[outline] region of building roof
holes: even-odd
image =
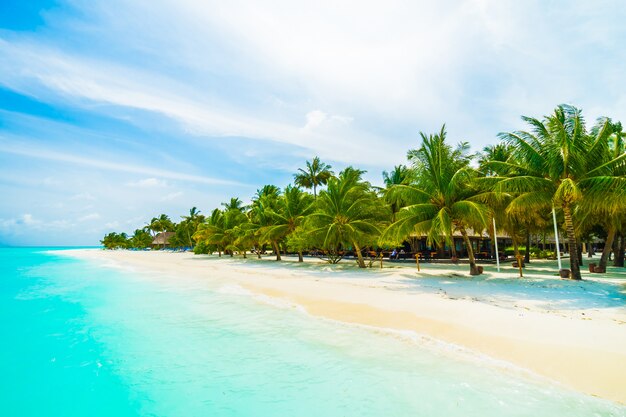
[[[163,233],[158,233],[151,243],[154,245],[165,245],[169,244],[169,241],[171,237],[176,234],[173,232],[161,232]]]

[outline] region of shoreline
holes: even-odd
[[[503,307],[466,298],[448,298],[438,294],[417,292],[406,285],[407,274],[415,275],[417,271],[407,268],[392,268],[374,273],[349,270],[328,273],[328,268],[308,269],[307,265],[293,265],[289,260],[279,264],[267,259],[259,261],[252,259],[246,262],[240,258],[235,262],[215,256],[195,256],[189,253],[111,251],[81,249],[55,252],[88,260],[109,262],[143,271],[172,276],[189,276],[237,284],[252,293],[283,300],[301,307],[312,316],[353,324],[397,331],[410,331],[504,362],[583,393],[626,404],[626,386],[623,382],[626,368],[626,308],[614,308],[579,310],[547,310],[520,303],[514,307]]]

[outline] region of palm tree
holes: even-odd
[[[385,188],[380,190],[384,200],[388,203],[391,210],[391,219],[392,223],[396,220],[396,216],[398,212],[405,204],[400,193],[394,192],[394,186],[397,185],[406,184],[411,179],[412,172],[406,165],[397,165],[391,172],[383,171],[382,174]]]
[[[617,156],[609,154],[608,137],[613,133],[609,119],[604,119],[591,134],[587,133],[583,117],[579,109],[568,105],[561,105],[542,121],[528,117],[521,118],[531,126],[531,131],[520,131],[498,135],[512,146],[516,162],[495,163],[498,165],[507,164],[516,174],[499,178],[495,190],[501,192],[511,192],[517,196],[511,201],[508,210],[512,212],[540,211],[547,212],[554,207],[560,209],[563,213],[569,248],[572,279],[581,280],[578,250],[573,217],[573,211],[582,202],[610,211],[618,206],[618,202],[626,187],[626,178],[614,175],[613,169],[623,164],[626,157],[624,153]]]
[[[362,180],[361,176],[365,172],[349,167],[340,173],[339,178],[329,178],[327,185],[327,189],[321,192],[319,197],[316,201],[315,210],[308,218],[311,237],[326,251],[336,252],[351,246],[356,254],[358,266],[362,269],[366,267],[361,251],[363,247],[376,243],[382,227],[388,219],[389,215],[388,210],[384,203],[379,199],[369,183]]]
[[[317,196],[316,190],[318,186],[327,184],[328,180],[334,175],[331,169],[333,167],[320,161],[319,157],[316,156],[312,162],[306,161],[306,169],[298,168],[299,173],[294,174],[294,183],[299,186],[309,189],[313,189],[314,193],[314,197],[316,200]]]
[[[607,207],[603,205],[592,204],[587,200],[580,204],[585,208],[585,212],[593,214],[595,218],[604,219],[601,223],[605,226],[607,233],[604,246],[598,266],[602,270],[606,270],[609,256],[613,248],[614,242],[619,232],[624,219],[623,210],[623,205],[614,205]],[[610,125],[611,134],[608,139],[608,158],[618,158],[626,152],[626,144],[624,140],[626,134],[623,130],[621,123],[617,122],[615,123],[608,119],[601,118],[592,130],[592,135],[598,135],[605,122]],[[614,176],[623,177],[626,175],[626,164],[616,164],[611,167],[611,172]]]
[[[303,223],[305,219],[313,211],[312,200],[310,194],[303,192],[300,188],[292,186],[287,186],[283,195],[279,198],[277,206],[277,211],[270,212],[269,214],[272,219],[272,225],[266,227],[263,231],[265,239],[272,241],[279,241],[286,238],[295,232]],[[302,248],[300,247],[298,251],[299,258],[299,262],[303,262]]]
[[[232,198],[228,201],[230,202],[222,203],[221,202],[221,206],[227,211],[232,210],[237,210],[242,211],[246,209],[246,207],[243,203],[239,198]]]
[[[216,248],[220,257],[223,252],[227,252],[233,257],[233,250],[244,250],[247,248],[240,248],[236,243],[238,236],[239,227],[248,221],[247,217],[243,211],[236,208],[226,210],[214,209],[211,214],[204,223],[200,224],[197,231],[193,236],[194,240],[198,241],[202,241],[207,245],[212,246]]]
[[[475,260],[472,246],[468,234],[469,229],[479,233],[486,227],[490,214],[488,207],[477,198],[479,191],[475,181],[476,173],[469,165],[471,158],[468,154],[468,145],[462,142],[455,150],[446,143],[445,124],[438,134],[430,135],[420,134],[422,138],[422,146],[407,153],[415,171],[415,180],[409,184],[393,185],[394,192],[400,194],[409,204],[398,212],[398,219],[385,230],[382,241],[401,242],[412,234],[426,235],[428,245],[435,243],[440,246],[445,242],[451,247],[452,257],[456,257],[456,250],[453,240],[454,232],[460,232],[467,250],[470,264],[470,274],[476,275],[480,273]]]
[[[162,214],[158,217],[154,217],[147,226],[147,229],[153,233],[153,237],[156,237],[158,233],[170,231],[174,230],[174,224],[166,214]],[[165,240],[163,246],[165,248]]]
[[[385,186],[387,189],[394,185],[402,184],[406,182],[409,178],[411,174],[410,169],[406,166],[401,164],[394,167],[394,168],[391,172],[383,171],[382,175]]]
[[[200,212],[194,205],[189,211],[189,215],[180,217],[184,220],[179,224],[179,228],[183,231],[183,233],[186,237],[187,242],[189,247],[194,247],[194,242],[192,238],[193,234],[197,231],[198,225],[204,221],[204,216],[200,214]]]
[[[123,249],[128,247],[129,243],[128,237],[126,233],[120,233],[112,232],[104,236],[104,238],[100,241],[105,248],[106,249],[116,249],[121,248]]]
[[[260,244],[270,243],[278,261],[282,260],[277,236],[269,235],[264,232],[275,225],[275,218],[273,215],[277,210],[278,204],[278,200],[280,196],[280,189],[272,185],[265,185],[262,189],[258,190],[253,200],[249,213],[251,222],[256,226],[256,234]]]
[[[133,235],[130,239],[130,244],[135,248],[144,248],[149,247],[153,240],[152,236],[144,229],[136,229],[133,234]]]

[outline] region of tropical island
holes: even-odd
[[[292,417],[626,417],[626,150],[624,74],[626,70],[626,7],[618,1],[525,2],[488,0],[363,2],[242,2],[87,0],[3,0],[0,7],[0,190],[0,335],[0,417]]]
[[[354,257],[359,268],[364,268],[384,259],[439,260],[469,263],[469,275],[479,275],[484,271],[479,262],[498,262],[510,257],[521,267],[535,258],[558,258],[561,277],[580,280],[584,251],[591,257],[599,244],[601,248],[600,260],[590,264],[590,272],[605,273],[611,257],[614,266],[623,267],[626,242],[626,135],[621,124],[607,117],[599,118],[589,129],[580,110],[570,105],[560,105],[544,119],[522,117],[528,128],[498,135],[500,142],[472,155],[468,141],[453,146],[447,137],[445,125],[435,134],[420,133],[422,145],[407,152],[408,165],[401,164],[383,173],[384,187],[376,187],[363,179],[364,170],[349,166],[337,174],[316,156],[294,175],[294,182],[283,189],[271,184],[262,186],[247,205],[235,196],[205,216],[195,207],[177,223],[164,214],[154,218],[131,234],[111,232],[100,241],[106,249],[178,248],[199,254],[236,255],[246,258],[250,253],[260,257],[270,251],[278,262],[283,254],[295,254],[301,263],[304,255],[315,256],[333,264]],[[569,269],[561,267],[560,252],[569,253]]]

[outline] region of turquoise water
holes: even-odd
[[[570,391],[550,383],[529,377],[428,340],[367,329],[311,318],[292,306],[271,304],[223,282],[149,275],[89,263],[35,249],[0,249],[0,416],[367,416],[625,416],[625,407]]]

